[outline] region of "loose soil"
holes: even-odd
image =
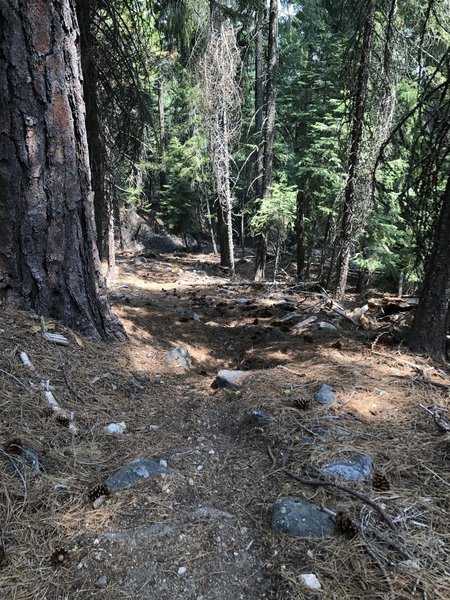
[[[250,263],[239,264],[237,281],[228,280],[212,255],[182,255],[143,259],[121,256],[117,280],[109,287],[115,312],[127,329],[129,343],[95,344],[49,320],[40,321],[34,314],[6,309],[0,312],[0,463],[0,598],[20,600],[89,598],[169,600],[354,599],[446,599],[450,597],[449,529],[450,441],[423,407],[436,406],[448,410],[450,377],[446,367],[407,353],[403,346],[385,346],[376,332],[357,327],[327,310],[319,293],[301,291],[292,281],[277,285],[252,285]],[[333,512],[342,510],[357,523],[357,534],[316,540],[301,539],[274,532],[271,528],[272,503],[281,496],[293,496],[314,502]],[[370,504],[336,488],[304,485],[285,475],[284,467],[300,476],[315,477],[325,463],[352,453],[371,454],[377,472],[386,477],[390,490],[376,491],[369,482],[345,484],[382,507],[396,526],[392,533]],[[150,479],[109,496],[94,507],[88,493],[114,471],[139,456],[164,460],[173,471],[171,477]],[[318,315],[320,321],[335,322],[337,330],[294,330],[281,321],[290,310]],[[60,406],[72,413],[79,433],[74,435],[64,421],[48,410],[39,382],[46,379]],[[240,391],[210,387],[219,369],[241,369],[249,372]],[[318,406],[311,400],[320,383],[332,384],[338,396],[333,406]],[[189,351],[193,365],[187,371],[168,362],[166,352],[179,345]],[[14,446],[35,448],[45,470],[38,475],[14,450]],[[67,347],[52,345],[42,338],[42,328],[62,333],[70,340]],[[272,418],[266,427],[252,427],[249,417],[252,410],[265,410]],[[299,575],[314,572],[322,587],[317,592],[303,586]],[[127,424],[124,435],[109,436],[103,428],[114,421]],[[19,354],[26,352],[35,370],[22,365]],[[192,320],[187,310],[200,314],[200,321]],[[278,336],[261,337],[274,330]]]

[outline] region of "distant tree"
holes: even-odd
[[[199,71],[202,89],[202,108],[210,155],[213,183],[217,199],[218,219],[218,230],[220,246],[221,265],[230,269],[231,274],[234,275],[233,208],[234,200],[231,189],[231,173],[232,145],[238,134],[240,122],[239,117],[240,98],[238,82],[240,58],[233,27],[230,21],[224,17],[217,2],[210,0],[210,28],[204,54],[199,64]]]
[[[260,186],[257,188],[259,192],[262,206],[265,198],[269,195],[273,176],[273,160],[275,133],[277,76],[279,59],[278,44],[278,20],[279,0],[270,0],[269,11],[269,30],[267,56],[267,72],[265,94],[265,103],[266,107],[265,120],[263,130],[264,139],[263,143],[264,145],[262,179]],[[258,234],[256,240],[257,244],[255,272],[255,281],[261,281],[265,279],[266,260],[267,252],[267,240],[266,233],[263,231]],[[257,72],[257,82],[260,77],[259,72]]]
[[[334,295],[337,300],[341,300],[345,292],[352,247],[357,196],[357,181],[361,158],[366,107],[368,96],[369,73],[375,28],[375,20],[376,0],[364,0],[361,11],[362,23],[362,31],[357,52],[357,63],[354,86],[351,102],[350,119],[350,144],[347,167],[347,172],[340,226],[339,245],[336,266],[336,279],[334,287]]]
[[[0,4],[0,184],[2,192],[0,203],[0,292],[2,302],[35,310],[38,314],[54,316],[73,328],[97,339],[117,338],[124,339],[124,331],[111,311],[97,251],[88,151],[87,144],[80,58],[78,45],[79,33],[74,0],[63,0],[31,3],[24,0],[7,0]]]

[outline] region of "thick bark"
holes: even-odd
[[[268,60],[266,91],[266,115],[264,127],[264,150],[262,182],[260,192],[260,198],[263,199],[270,193],[270,187],[272,182],[273,152],[275,132],[276,106],[276,86],[278,66],[278,0],[270,0],[269,17]],[[265,232],[261,232],[256,238],[257,249],[256,252],[256,258],[255,281],[261,281],[265,279],[265,275],[267,248],[267,240]]]
[[[297,193],[296,202],[296,251],[297,273],[297,279],[301,280],[305,265],[305,256],[304,221],[304,206],[305,200],[303,191],[299,189]]]
[[[446,337],[448,333],[450,324],[450,309],[449,305],[450,295],[450,178],[449,176],[443,197],[441,210],[436,230],[433,249],[427,265],[426,273],[420,300],[415,312],[415,317],[410,336],[409,346],[416,351],[422,351],[440,359],[445,358],[446,350]]]
[[[350,135],[350,149],[348,161],[347,174],[340,228],[339,245],[339,250],[336,268],[336,277],[334,289],[334,296],[337,300],[341,300],[345,293],[353,239],[353,232],[356,203],[356,188],[361,150],[363,140],[364,120],[368,88],[369,69],[375,25],[375,14],[376,0],[367,0],[368,4],[362,37],[360,53],[356,76],[354,100],[352,109]]]
[[[86,126],[91,174],[91,183],[94,194],[94,209],[97,239],[97,245],[100,257],[103,257],[109,243],[106,239],[105,233],[109,228],[107,203],[105,189],[105,150],[99,115],[97,88],[96,44],[91,29],[91,20],[94,0],[76,0],[78,20],[80,29],[80,40],[81,60],[83,76],[83,90],[86,109]]]
[[[36,310],[38,314],[52,316],[96,339],[125,338],[124,332],[111,311],[95,241],[95,231],[85,119],[80,58],[77,45],[79,33],[74,0],[45,1],[8,0],[2,2],[0,10],[0,183],[2,194],[0,205],[0,298],[2,302]]]

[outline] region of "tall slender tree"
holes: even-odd
[[[341,218],[339,238],[339,247],[336,268],[336,278],[334,288],[334,295],[337,300],[341,300],[345,293],[352,247],[355,213],[357,198],[357,187],[358,169],[360,164],[368,89],[370,61],[375,30],[375,18],[376,0],[364,0],[361,15],[363,19],[363,28],[357,56],[357,64],[354,93],[351,101],[350,120],[350,144],[347,169],[347,174]]]
[[[261,201],[269,195],[273,174],[273,160],[275,131],[276,109],[276,87],[279,56],[278,49],[278,14],[279,4],[278,0],[270,0],[269,13],[269,30],[267,56],[266,101],[266,108],[265,121],[263,130],[264,138],[264,150],[262,179],[261,186],[259,190]],[[257,247],[255,271],[255,281],[261,281],[265,279],[266,260],[267,252],[267,238],[265,232],[261,232],[257,237]]]

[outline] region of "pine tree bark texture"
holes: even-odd
[[[266,87],[266,115],[264,129],[264,148],[262,182],[260,192],[261,199],[264,199],[270,192],[270,187],[272,183],[273,159],[273,153],[275,134],[276,106],[276,86],[278,66],[278,0],[270,0],[269,13],[268,61],[268,67]],[[267,237],[264,231],[257,236],[256,241],[257,248],[255,262],[255,281],[263,281],[265,277],[267,249]]]
[[[93,5],[93,0],[76,0],[77,16],[80,29],[80,44],[83,78],[83,92],[86,109],[86,128],[87,132],[92,185],[94,196],[94,210],[97,240],[97,245],[101,258],[105,253],[105,233],[107,229],[107,205],[105,193],[105,149],[103,141],[99,116],[97,88],[96,45],[91,29]]]
[[[339,241],[339,248],[336,269],[336,276],[334,290],[334,296],[337,300],[341,300],[345,293],[353,240],[353,232],[356,203],[356,189],[363,137],[365,112],[368,89],[369,70],[375,27],[375,18],[376,0],[366,0],[365,18],[363,29],[360,52],[357,70],[350,126],[350,147],[347,171],[347,175],[341,219]]]
[[[414,321],[410,335],[410,347],[414,350],[427,353],[442,360],[446,357],[447,336],[450,325],[450,176],[443,194],[440,214],[435,235],[433,249],[428,262],[422,291],[419,303],[416,309]]]
[[[79,49],[79,33],[74,0],[2,0],[0,10],[0,184],[2,193],[0,201],[0,302],[35,310],[38,314],[55,316],[70,326],[96,339],[124,338],[125,334],[111,311],[95,241],[95,231]]]

